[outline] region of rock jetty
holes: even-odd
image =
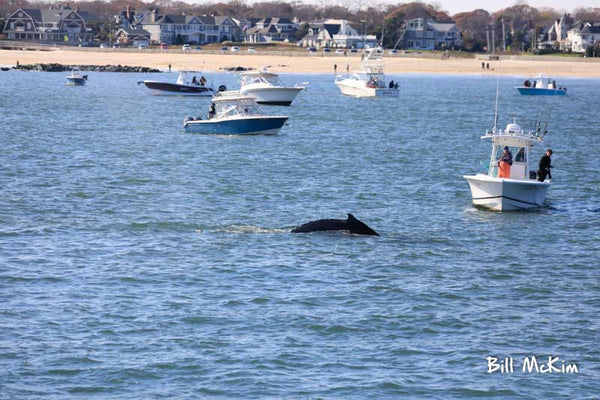
[[[42,62],[37,64],[20,64],[13,67],[14,69],[32,71],[57,72],[69,71],[74,68],[78,68],[83,71],[110,72],[124,72],[147,73],[161,72],[159,70],[147,67],[137,66],[115,65],[64,65],[56,63],[43,64]]]
[[[255,68],[251,67],[235,66],[231,67],[221,67],[220,70],[222,70],[230,72],[237,72],[253,70]]]

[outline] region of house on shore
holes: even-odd
[[[575,21],[570,15],[565,13],[560,20],[556,20],[553,25],[545,29],[539,37],[537,49],[554,49],[564,52],[585,53],[587,49],[600,41],[600,22],[595,22]]]
[[[234,19],[226,16],[199,16],[182,14],[178,15],[171,14],[159,15],[157,10],[151,10],[142,14],[136,21],[136,28],[145,30],[150,33],[150,39],[152,43],[157,44],[161,43],[174,44],[178,42],[193,44],[217,43],[225,41],[241,41],[241,31],[239,26]]]
[[[371,48],[376,46],[377,40],[375,35],[369,35],[361,34],[354,28],[350,24],[347,20],[330,19],[314,21],[309,23],[308,33],[299,41],[299,45],[306,47],[312,46],[321,48],[324,47],[349,48]]]
[[[82,42],[90,42],[93,38],[92,28],[88,28],[86,23],[87,13],[79,11],[79,8],[73,9],[68,6],[60,6],[47,9],[26,9],[20,8],[8,16],[3,32],[8,40],[21,40],[43,42],[61,42],[64,44],[78,44]]]
[[[567,47],[567,33],[570,28],[575,22],[573,18],[565,12],[560,19],[556,19],[552,25],[542,30],[542,32],[537,41],[537,49],[554,49],[566,51]]]
[[[567,37],[568,46],[567,50],[576,53],[585,53],[587,49],[595,44],[600,42],[600,22],[590,23],[592,22],[585,22],[581,23],[577,23],[568,30]]]
[[[454,22],[437,22],[433,19],[421,18],[417,18],[406,21],[404,29],[400,39],[401,48],[406,49],[419,49],[424,50],[445,49],[449,49],[461,46],[462,42],[461,37],[461,31]]]
[[[286,18],[271,17],[267,18],[264,18],[258,21],[250,28],[245,30],[244,41],[251,43],[289,42],[296,42],[296,38],[295,35],[299,28],[299,24]]]
[[[115,42],[127,46],[132,46],[137,47],[142,46],[150,46],[151,34],[147,31],[140,27],[136,26],[136,17],[135,10],[132,10],[130,6],[126,6],[128,8],[119,15],[115,17],[120,27],[115,35]]]

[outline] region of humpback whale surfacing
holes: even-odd
[[[362,222],[354,217],[352,214],[348,214],[348,218],[346,220],[332,219],[325,219],[308,222],[292,230],[291,233],[306,233],[318,231],[331,231],[336,230],[347,231],[353,234],[368,235],[374,235],[379,236],[379,234]]]

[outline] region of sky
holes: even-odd
[[[490,12],[494,12],[513,5],[518,2],[514,0],[433,0],[423,2],[441,5],[442,9],[450,12],[450,14],[455,14],[460,12],[471,11],[479,8],[484,9]],[[529,0],[524,3],[536,8],[550,7],[559,10],[564,10],[570,12],[579,7],[600,7],[600,0],[573,0],[569,1],[561,0]],[[386,0],[386,2],[396,2],[394,1]]]

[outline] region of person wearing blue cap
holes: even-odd
[[[499,167],[498,176],[500,178],[510,178],[510,172],[513,161],[512,155],[508,147],[506,145],[503,149],[503,153],[498,162],[498,169]]]

